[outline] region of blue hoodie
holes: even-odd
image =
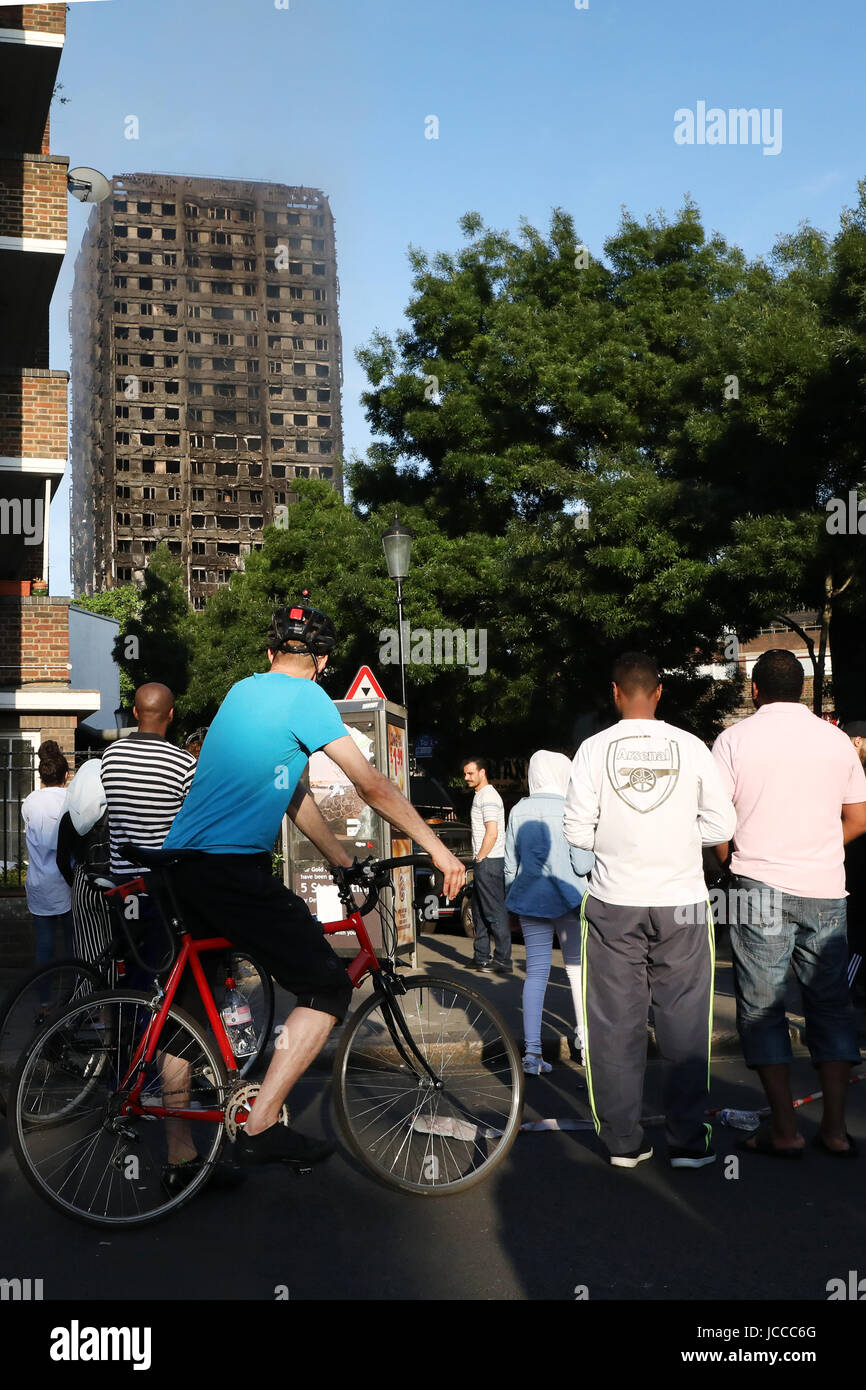
[[[588,887],[586,877],[595,862],[592,851],[571,849],[564,837],[563,824],[565,797],[551,792],[539,792],[522,799],[511,811],[506,832],[504,868],[507,893],[506,904],[509,910],[519,915],[551,919],[561,916],[578,907]]]

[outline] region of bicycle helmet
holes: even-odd
[[[306,652],[315,660],[317,679],[319,670],[318,657],[328,655],[333,649],[337,641],[334,625],[322,611],[307,604],[309,593],[303,590],[301,601],[289,607],[278,608],[273,614],[267,636],[267,648],[274,653],[300,654]]]

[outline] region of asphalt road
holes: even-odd
[[[137,1232],[117,1233],[90,1228],[53,1213],[24,1182],[11,1155],[5,1125],[0,1121],[0,1278],[42,1278],[45,1300],[172,1299],[290,1301],[481,1300],[575,1301],[576,1290],[592,1301],[737,1301],[778,1300],[827,1301],[827,1283],[855,1270],[866,1279],[866,1158],[840,1162],[812,1149],[796,1164],[735,1152],[740,1131],[716,1128],[718,1162],[703,1171],[670,1170],[660,1130],[654,1159],[631,1171],[609,1168],[592,1131],[521,1133],[504,1165],[487,1182],[459,1197],[419,1198],[393,1193],[369,1179],[343,1149],[305,1178],[281,1169],[254,1171],[235,1192],[206,1191],[173,1218]],[[581,1070],[566,1057],[571,1001],[560,965],[552,973],[545,1018],[548,1054],[558,1058],[549,1077],[527,1078],[526,1119],[589,1117]],[[492,995],[519,1036],[522,949],[514,947],[518,970],[511,981],[466,975],[462,965],[470,945],[455,935],[426,940],[422,964],[455,973]],[[763,1104],[756,1081],[732,1050],[715,1059],[710,1104],[750,1110]],[[293,1093],[292,1112],[298,1129],[312,1135],[332,1134],[328,1075],[311,1071]],[[866,1152],[866,1083],[850,1087],[849,1129]],[[661,1113],[662,1063],[648,1065],[644,1115]],[[791,1072],[796,1096],[814,1091],[817,1078],[800,1048]],[[820,1101],[801,1110],[807,1140],[817,1132]],[[732,1017],[723,964],[718,976],[717,1010]],[[731,1035],[724,1019],[720,1041]]]
[[[274,1299],[280,1285],[291,1300],[574,1300],[576,1286],[585,1286],[591,1300],[826,1300],[826,1281],[866,1266],[865,1161],[837,1162],[815,1151],[795,1165],[744,1154],[733,1167],[724,1158],[735,1151],[737,1131],[717,1129],[718,1163],[703,1171],[672,1171],[664,1160],[661,1134],[655,1159],[629,1172],[606,1166],[592,1132],[521,1133],[504,1167],[482,1186],[457,1198],[423,1199],[392,1193],[365,1177],[342,1150],[306,1178],[281,1170],[256,1170],[237,1192],[206,1192],[167,1222],[126,1235],[91,1229],[55,1214],[30,1189],[17,1171],[4,1128],[0,1133],[0,1201],[3,1229],[1,1275],[44,1279],[44,1299]],[[549,1077],[529,1079],[527,1119],[588,1113],[577,1067],[562,1062]],[[761,1101],[750,1074],[735,1059],[722,1059],[714,1066],[712,1103],[752,1109]],[[312,1135],[331,1131],[325,1077],[304,1080],[294,1094],[297,1127]],[[866,1085],[852,1087],[850,1130],[866,1148],[866,1090]],[[660,1063],[649,1065],[645,1113],[659,1113]],[[815,1087],[808,1060],[794,1062],[795,1090],[802,1095]],[[808,1139],[816,1130],[816,1105],[810,1106],[802,1127]]]

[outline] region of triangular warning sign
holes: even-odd
[[[370,699],[375,698],[386,698],[384,692],[368,666],[362,666],[353,680],[345,697],[346,701],[356,698]]]

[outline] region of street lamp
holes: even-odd
[[[403,637],[403,615],[402,582],[408,575],[413,532],[409,528],[401,526],[395,511],[394,523],[381,535],[389,577],[396,583],[398,615],[398,642],[401,677],[402,705],[406,707],[405,666]]]

